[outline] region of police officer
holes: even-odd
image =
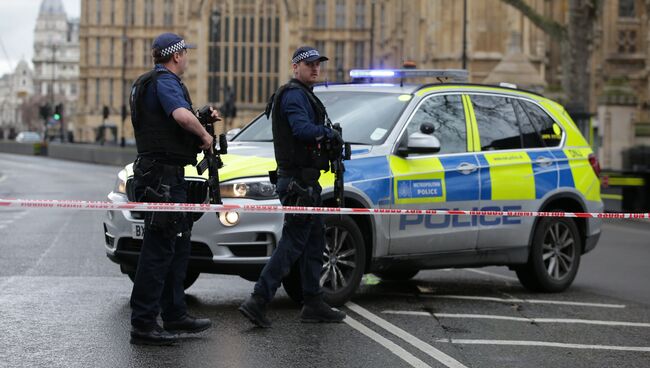
[[[343,145],[339,132],[324,126],[327,116],[325,108],[312,89],[320,74],[320,63],[329,59],[312,47],[302,46],[295,51],[292,58],[293,79],[278,89],[267,106],[267,114],[272,111],[272,127],[275,156],[278,165],[276,189],[282,205],[321,206],[321,188],[318,182],[320,170],[327,169],[329,161],[319,148],[327,138],[337,146]],[[325,249],[324,224],[321,216],[286,214],[280,242],[265,266],[251,296],[238,308],[243,315],[258,326],[268,328],[271,324],[266,315],[267,306],[275,294],[283,278],[287,276],[293,264],[299,262],[304,303],[301,313],[301,322],[341,322],[347,316],[342,312],[333,309],[324,302],[319,280],[323,264],[323,253]]]
[[[181,203],[187,201],[187,185],[184,179],[184,166],[196,163],[196,156],[200,149],[208,150],[213,148],[213,138],[203,127],[193,111],[189,93],[180,78],[186,70],[188,63],[188,49],[195,46],[187,44],[179,35],[164,32],[153,41],[152,54],[155,65],[154,69],[140,76],[131,89],[130,103],[138,156],[134,164],[134,192],[136,201]],[[188,213],[146,212],[145,217],[145,230],[130,302],[132,310],[131,321],[131,344],[169,345],[175,342],[180,333],[196,333],[211,328],[211,320],[194,318],[187,313],[184,290],[184,282],[190,251],[191,218]],[[163,328],[156,322],[160,309],[163,322]],[[216,121],[220,117],[215,109],[210,117]]]

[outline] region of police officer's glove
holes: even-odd
[[[337,130],[331,129],[330,130],[328,134],[328,138],[330,141],[333,147],[340,148],[344,147],[343,146],[344,142],[341,135]]]

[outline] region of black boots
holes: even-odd
[[[312,300],[306,300],[301,312],[301,322],[306,323],[341,323],[346,317],[346,313],[333,309],[320,298],[317,298]]]
[[[164,330],[163,328],[156,324],[152,329],[140,329],[133,326],[130,333],[131,336],[130,343],[137,345],[152,345],[156,346],[171,345],[178,341],[178,337],[176,334],[172,334]]]
[[[198,333],[206,330],[212,326],[212,322],[206,318],[200,319],[187,315],[181,319],[177,321],[165,321],[163,324],[165,330],[173,334],[190,333]]]
[[[266,316],[266,307],[267,303],[263,298],[257,295],[253,294],[244,301],[238,309],[241,313],[253,323],[258,326],[263,328],[267,328],[271,327],[271,323]]]

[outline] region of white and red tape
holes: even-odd
[[[566,212],[509,211],[454,210],[387,209],[373,208],[350,208],[310,207],[224,204],[220,205],[206,204],[129,202],[121,203],[94,201],[60,200],[0,199],[0,208],[33,208],[91,210],[118,210],[141,211],[182,212],[226,212],[271,213],[316,214],[380,215],[453,215],[486,216],[531,217],[561,217],[584,218],[619,219],[650,219],[650,213],[600,213]]]

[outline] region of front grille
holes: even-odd
[[[188,186],[188,192],[187,203],[205,203],[208,193],[208,186],[207,181],[203,180],[190,179],[186,179]],[[135,201],[135,191],[132,178],[127,180],[126,187],[126,193],[129,201]],[[131,211],[131,215],[133,219],[140,220],[144,219],[144,212]],[[198,220],[202,215],[202,213],[192,213],[194,221]]]
[[[118,244],[118,250],[128,252],[133,252],[138,253],[141,251],[142,243],[142,239],[125,238],[121,238]],[[205,243],[197,242],[192,241],[191,244],[191,250],[190,257],[204,258],[208,258],[212,259],[213,254],[209,247]]]

